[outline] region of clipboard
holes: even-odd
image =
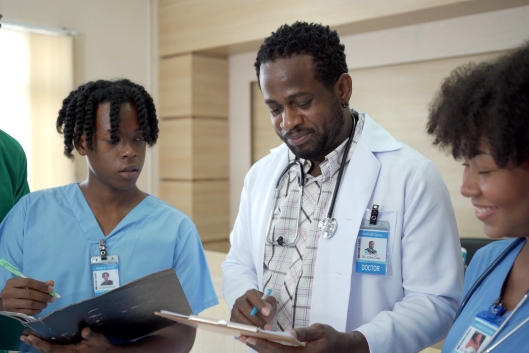
[[[184,315],[164,310],[161,311],[154,314],[185,325],[206,330],[212,332],[238,337],[242,335],[250,337],[254,337],[268,340],[282,344],[292,346],[305,346],[305,343],[299,341],[288,332],[272,331],[264,330],[256,326],[238,323],[229,321],[207,318],[194,315]]]

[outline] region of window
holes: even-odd
[[[18,140],[24,149],[28,160],[28,180],[31,191],[62,185],[74,181],[74,164],[62,155],[62,140],[55,128],[55,121],[63,100],[73,88],[73,36],[34,33],[23,30],[10,29],[3,25],[0,32],[0,128]]]

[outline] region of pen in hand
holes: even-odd
[[[30,278],[21,272],[15,267],[4,259],[0,259],[0,266],[17,276],[23,278]],[[57,293],[54,290],[48,294],[59,299],[63,298]]]
[[[272,292],[272,288],[270,288],[263,294],[264,295],[260,298],[264,300],[266,297],[270,296]],[[251,316],[255,316],[258,312],[260,310],[256,307],[253,307],[253,308],[250,314]]]

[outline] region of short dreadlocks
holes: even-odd
[[[88,82],[80,86],[69,94],[64,100],[57,119],[56,126],[58,132],[64,136],[64,153],[68,158],[73,159],[72,151],[84,133],[89,149],[93,150],[93,133],[95,126],[95,118],[98,105],[105,103],[110,103],[111,142],[117,142],[120,119],[120,106],[124,103],[132,103],[136,108],[138,117],[144,139],[150,147],[156,143],[159,132],[155,106],[151,97],[143,87],[126,79],[122,79],[114,81],[100,80]]]
[[[265,39],[258,52],[256,60],[254,65],[256,70],[257,78],[259,81],[260,66],[265,63],[281,58],[288,58],[294,55],[307,55],[311,56],[317,68],[315,74],[315,78],[324,84],[327,88],[331,88],[336,82],[342,74],[348,72],[346,61],[346,56],[344,52],[345,47],[340,42],[337,32],[330,30],[329,26],[324,26],[319,24],[302,22],[295,22],[294,24],[281,26],[278,30]]]

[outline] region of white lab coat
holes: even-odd
[[[339,226],[331,239],[319,238],[313,285],[310,322],[330,325],[340,332],[361,331],[367,339],[371,353],[406,353],[417,352],[441,339],[451,326],[461,297],[463,282],[463,273],[459,239],[453,210],[445,184],[433,163],[406,145],[398,141],[367,115],[363,114],[365,118],[363,130],[351,159],[346,168],[337,198],[334,214]],[[262,290],[263,263],[268,221],[273,206],[276,181],[287,164],[288,157],[287,146],[283,144],[253,166],[246,176],[238,215],[230,237],[231,248],[223,267],[223,294],[231,309],[237,298],[250,289]],[[361,220],[369,218],[372,203],[379,204],[379,220],[391,223],[388,243],[389,269],[386,276],[355,273],[356,242]]]

